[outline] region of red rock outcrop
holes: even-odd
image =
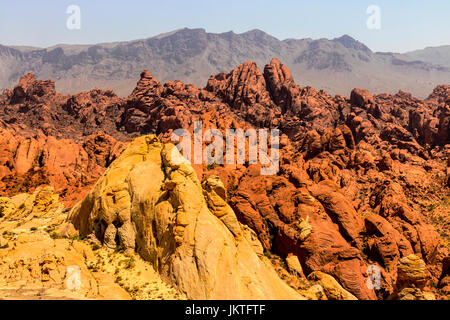
[[[278,59],[274,58],[264,69],[264,77],[266,81],[268,89],[275,104],[281,107],[284,112],[290,109],[296,109],[302,106],[299,100],[300,92],[301,88],[295,83],[293,78],[289,69],[281,63]]]
[[[296,85],[290,71],[276,58],[261,72],[251,60],[230,72],[211,76],[204,90],[175,80],[162,85],[148,70],[143,72],[136,88],[128,98],[122,100],[111,91],[94,90],[71,96],[64,96],[55,92],[54,82],[36,80],[32,74],[25,75],[14,90],[5,90],[0,97],[0,194],[10,195],[27,191],[43,184],[53,185],[68,205],[74,204],[113,161],[132,137],[155,132],[163,141],[169,141],[172,131],[183,128],[193,133],[195,121],[202,120],[204,129],[217,128],[224,135],[227,129],[276,128],[280,130],[280,171],[274,176],[261,176],[259,165],[193,165],[199,178],[203,180],[214,174],[220,177],[228,192],[228,200],[239,221],[255,231],[265,250],[274,252],[284,257],[296,255],[306,276],[317,271],[332,275],[344,289],[360,299],[392,298],[398,291],[398,265],[402,259],[414,254],[425,262],[429,277],[428,282],[439,287],[448,294],[448,246],[448,232],[439,234],[436,230],[449,230],[447,225],[432,217],[436,208],[449,215],[448,208],[450,181],[450,85],[438,86],[426,100],[419,100],[406,93],[372,95],[366,90],[354,89],[348,98]],[[374,267],[381,271],[381,287],[375,290],[366,284]],[[433,290],[425,285],[421,290]]]
[[[117,130],[116,125],[121,114],[121,99],[111,90],[106,91],[97,89],[88,92],[84,92],[71,96],[65,96],[56,92],[54,82],[50,80],[44,81],[35,79],[34,74],[30,73],[22,77],[18,85],[13,90],[4,92],[0,97],[0,106],[4,123],[25,137],[36,134],[40,131],[46,135],[59,138],[78,139],[102,131],[122,140],[127,138]]]
[[[271,100],[269,91],[267,89],[266,81],[263,75],[254,62],[249,61],[244,63],[228,74],[223,73],[209,78],[206,90],[214,93],[246,120],[258,126],[269,127],[278,126],[281,113],[281,109]]]
[[[88,189],[104,171],[107,166],[118,156],[125,145],[102,132],[88,137],[80,144],[72,140],[65,139],[59,140],[52,136],[46,136],[41,133],[33,137],[27,138],[15,135],[13,131],[0,128],[0,143],[2,156],[0,160],[0,178],[1,194],[9,196],[32,190],[40,185],[51,184],[63,196],[63,200],[69,205],[78,201]]]

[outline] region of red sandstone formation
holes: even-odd
[[[192,132],[194,120],[202,120],[205,128],[217,128],[223,132],[231,128],[278,128],[282,131],[280,172],[273,176],[261,176],[258,165],[197,166],[196,171],[202,180],[213,174],[220,176],[228,190],[229,202],[241,222],[254,230],[265,249],[285,257],[292,254],[298,257],[306,276],[315,271],[322,271],[331,275],[347,290],[360,299],[382,299],[395,296],[403,288],[399,278],[399,266],[401,259],[415,254],[426,262],[428,275],[424,286],[437,286],[442,294],[449,293],[448,251],[450,167],[450,85],[438,86],[426,100],[419,100],[406,93],[372,95],[366,90],[354,89],[348,98],[330,95],[310,87],[302,88],[295,83],[289,70],[276,58],[261,72],[254,62],[246,62],[231,72],[212,76],[203,90],[176,80],[162,85],[148,70],[143,72],[136,88],[128,98],[120,99],[111,91],[94,90],[71,96],[56,94],[53,81],[36,80],[32,74],[25,75],[14,90],[5,90],[0,97],[0,193],[9,195],[30,190],[42,184],[50,184],[58,190],[69,206],[83,197],[84,193],[118,155],[131,137],[155,132],[166,142],[174,129],[185,128]],[[375,291],[366,285],[369,267],[374,265],[380,268],[382,276],[381,289]]]

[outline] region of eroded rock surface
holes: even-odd
[[[126,254],[120,250],[113,251],[107,248],[101,248],[96,244],[87,239],[82,239],[71,223],[66,221],[68,212],[50,186],[38,188],[33,194],[20,194],[10,198],[0,198],[0,209],[4,214],[0,219],[0,300],[118,300],[141,299],[185,299],[185,296],[162,281],[150,264],[145,262],[136,254]]]
[[[151,262],[164,278],[192,299],[301,299],[302,297],[280,280],[274,270],[254,251],[250,242],[244,237],[239,223],[220,195],[224,191],[219,182],[211,178],[206,183],[206,201],[203,195],[202,186],[193,169],[179,153],[174,145],[160,143],[156,136],[144,136],[133,141],[121,155],[107,170],[84,200],[73,209],[69,218],[82,235],[92,234],[108,247],[117,238],[115,245],[120,245],[127,249],[135,249],[145,259]],[[107,208],[102,204],[109,201],[116,204]],[[110,190],[120,190],[120,193],[112,194]],[[119,236],[110,235],[116,231]]]
[[[102,178],[84,202],[93,204],[79,225],[83,232],[96,233],[106,247],[138,252],[157,266],[167,266],[168,252],[158,249],[166,239],[174,251],[184,247],[186,231],[196,216],[178,195],[199,192],[195,206],[205,208],[230,235],[229,241],[246,241],[257,255],[277,253],[283,260],[292,254],[297,258],[306,277],[315,272],[323,272],[333,277],[343,289],[359,299],[385,299],[403,291],[397,298],[425,297],[432,292],[438,299],[448,296],[448,279],[450,156],[450,88],[449,84],[436,87],[427,99],[418,99],[403,91],[393,94],[374,94],[362,89],[355,89],[345,97],[297,85],[288,69],[278,59],[273,59],[262,71],[250,60],[230,72],[212,76],[204,89],[175,80],[162,85],[148,70],[143,72],[136,88],[128,98],[120,99],[111,91],[94,90],[70,96],[57,94],[52,81],[37,80],[32,74],[25,75],[15,89],[4,91],[0,98],[0,195],[10,197],[22,192],[32,193],[41,185],[51,185],[69,208],[83,198],[105,171],[113,177],[114,183]],[[280,130],[280,171],[274,176],[260,176],[260,166],[245,164],[223,165],[193,165],[194,171],[183,161],[173,164],[169,157],[159,155],[161,166],[149,181],[164,181],[152,193],[164,195],[154,205],[165,215],[175,215],[171,230],[155,235],[156,226],[136,214],[136,205],[144,197],[130,187],[139,183],[138,174],[109,169],[132,138],[152,133],[166,143],[174,130],[182,128],[193,134],[195,121],[202,121],[204,129],[217,129],[224,135],[227,129],[276,128]],[[429,275],[423,288],[401,287],[398,282],[400,261],[413,254],[423,261]],[[311,290],[305,297],[326,298],[325,291],[302,282],[300,274],[294,287]],[[366,285],[373,268],[380,268],[381,288],[374,290]],[[1,198],[0,216],[15,210],[9,201]],[[181,275],[162,270],[171,283],[177,283]],[[63,234],[74,234],[67,225],[59,231]],[[196,293],[204,297],[204,287]],[[90,198],[96,191],[98,198]]]

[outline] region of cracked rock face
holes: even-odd
[[[302,299],[303,297],[285,284],[278,276],[273,268],[260,255],[262,251],[254,233],[240,225],[233,211],[225,201],[226,195],[223,185],[217,177],[213,177],[206,181],[203,189],[192,167],[183,159],[174,145],[169,144],[163,145],[152,135],[135,139],[122,154],[107,170],[84,200],[74,207],[68,218],[84,237],[93,234],[107,247],[121,246],[127,250],[136,250],[143,258],[152,263],[165,280],[171,283],[191,299]]]

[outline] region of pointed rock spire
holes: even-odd
[[[140,78],[138,82],[136,87],[133,91],[131,95],[132,96],[140,98],[144,95],[152,95],[150,96],[158,95],[160,94],[162,90],[162,86],[160,82],[152,76],[152,75],[149,70],[145,70],[141,73]]]
[[[278,105],[285,111],[292,106],[294,97],[298,97],[300,92],[300,87],[296,85],[289,69],[278,60],[275,58],[271,60],[270,64],[266,65],[264,71],[264,75],[267,85],[267,87],[274,102]]]

